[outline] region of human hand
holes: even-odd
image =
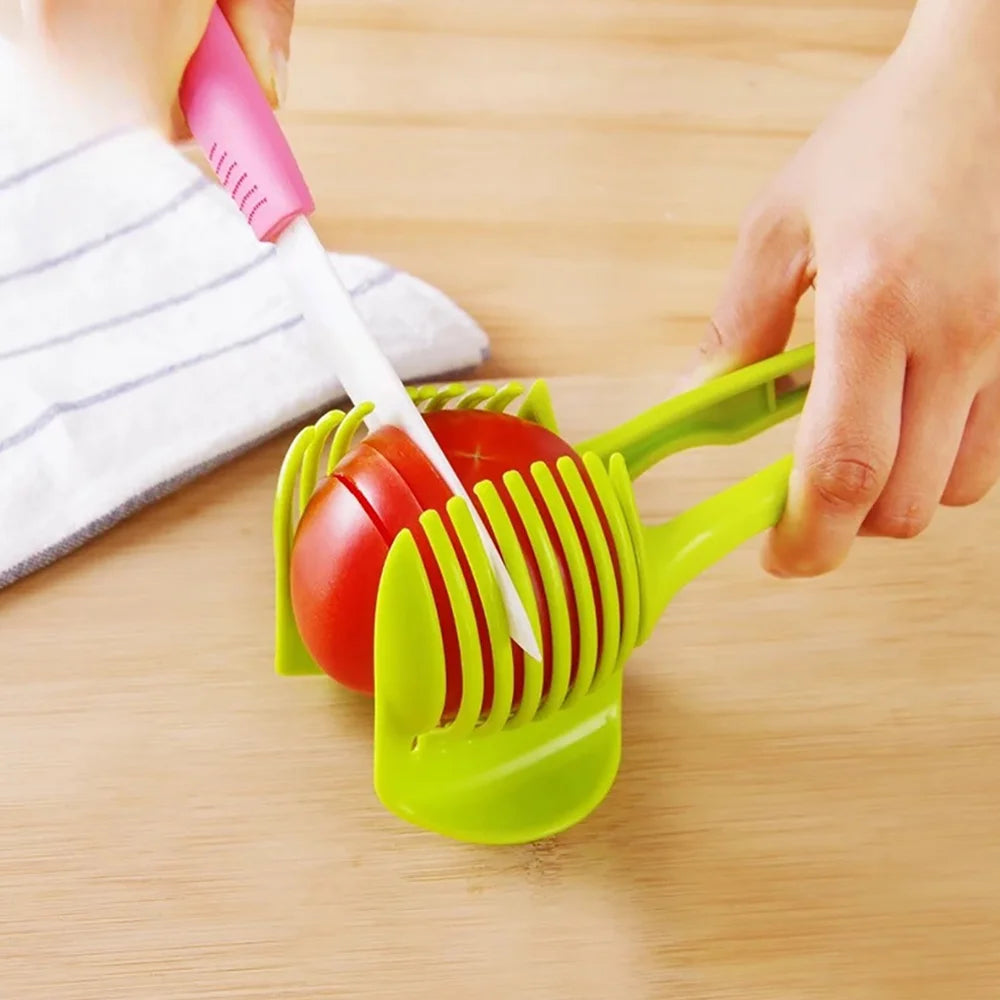
[[[150,123],[176,141],[190,137],[176,98],[185,68],[205,32],[214,0],[55,0],[22,0],[28,40],[89,103],[116,121],[140,121]],[[294,0],[219,0],[272,106],[278,106],[284,98]]]
[[[902,44],[873,79],[859,89],[817,130],[746,214],[729,276],[701,350],[699,377],[720,373],[780,352],[787,345],[801,295],[815,287],[815,370],[798,432],[786,512],[763,549],[764,568],[778,576],[813,576],[839,567],[859,534],[909,539],[926,529],[939,505],[968,505],[982,499],[1000,476],[1000,73],[1000,10],[993,0],[922,0]]]

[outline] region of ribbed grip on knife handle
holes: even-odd
[[[260,240],[273,241],[294,217],[312,214],[314,201],[279,124],[228,21],[217,6],[212,9],[206,33],[188,65],[180,87],[180,105],[193,136],[221,182]]]

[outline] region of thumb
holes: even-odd
[[[293,21],[295,0],[219,0],[219,5],[229,21],[254,71],[272,106],[280,106],[285,100],[287,89],[287,69],[290,52],[290,39]]]
[[[812,282],[809,228],[798,212],[766,202],[750,210],[741,226],[733,261],[704,337],[697,349],[694,370],[685,381],[697,383],[778,353],[785,347],[790,336],[799,299]]]

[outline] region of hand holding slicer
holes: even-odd
[[[792,461],[789,455],[661,525],[646,527],[639,518],[631,483],[657,462],[686,448],[740,442],[799,413],[806,397],[814,349],[809,345],[731,373],[666,401],[555,459],[529,461],[471,484],[471,490],[542,636],[543,658],[519,657],[503,630],[502,603],[472,521],[462,503],[447,499],[390,527],[392,536],[373,570],[370,592],[349,597],[367,607],[372,630],[371,689],[374,695],[374,777],[376,793],[388,809],[411,822],[454,838],[486,843],[521,843],[556,834],[583,819],[608,794],[620,760],[622,671],[633,649],[644,643],[674,594],[725,555],[778,522],[784,508]],[[324,484],[351,465],[360,414],[332,411],[296,436],[281,468],[274,509],[278,673],[289,675],[320,672],[297,622],[292,574],[299,545],[333,576],[338,570],[330,549],[310,552],[315,536],[301,526],[323,497]],[[450,408],[456,421],[478,410],[498,420],[520,398],[516,419],[557,432],[548,392],[540,381],[526,393],[516,384],[501,387],[428,386],[411,391],[430,424]],[[343,519],[338,544],[351,545],[367,524]],[[457,634],[458,656],[450,655],[447,630]]]
[[[213,169],[259,239],[273,242],[308,321],[329,335],[338,377],[355,407],[331,411],[296,436],[281,467],[274,507],[277,671],[286,674],[337,673],[347,655],[356,685],[374,693],[375,791],[388,809],[411,822],[455,838],[488,843],[520,843],[556,834],[586,817],[606,795],[618,772],[623,668],[632,650],[645,641],[675,592],[724,555],[778,521],[784,507],[791,461],[789,456],[663,524],[648,528],[639,519],[631,483],[651,465],[687,447],[738,442],[800,412],[808,386],[781,391],[787,377],[812,365],[811,345],[753,365],[680,395],[575,448],[560,440],[546,388],[446,386],[406,390],[365,328],[307,220],[314,204],[289,148],[224,15],[214,8],[207,32],[183,79],[180,104]],[[449,423],[486,428],[502,420],[506,459],[478,478],[479,448],[460,476],[451,462],[470,458],[460,447],[442,448]],[[329,621],[303,613],[306,601],[335,617],[349,600],[356,611],[329,628]],[[520,439],[534,442],[521,456],[509,451]],[[370,433],[356,444],[362,423]],[[505,411],[521,398],[516,416]]]

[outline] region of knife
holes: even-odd
[[[453,492],[467,503],[495,575],[504,603],[511,637],[529,656],[541,661],[541,653],[529,616],[500,554],[470,498],[393,367],[362,320],[308,219],[315,207],[312,196],[276,118],[231,27],[218,5],[212,8],[207,30],[186,69],[178,98],[194,140],[259,240],[275,244],[276,256],[298,298],[305,320],[328,338],[338,380],[353,403],[374,403],[374,411],[365,421],[370,431],[391,424],[406,433],[428,458]]]

